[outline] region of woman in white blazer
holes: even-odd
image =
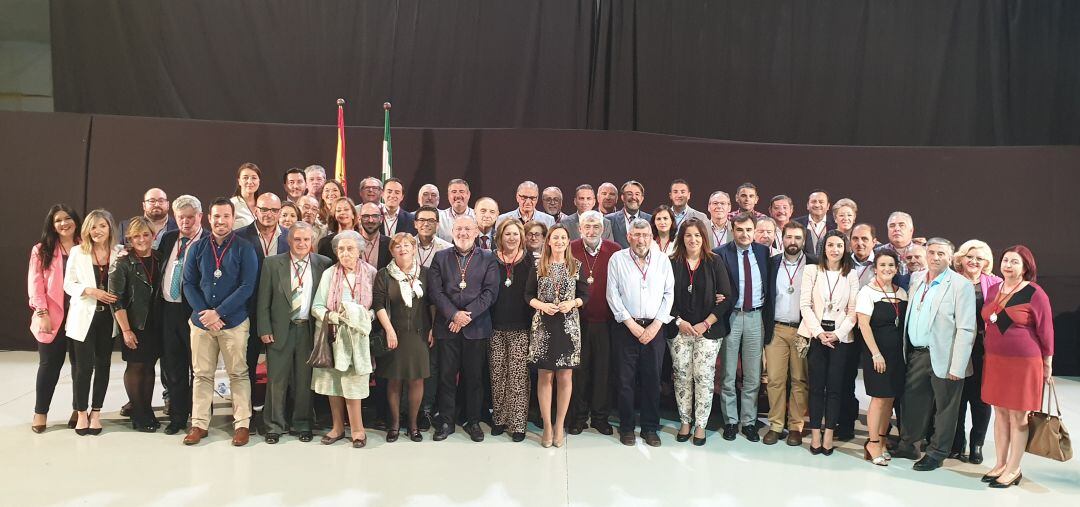
[[[831,455],[833,450],[833,436],[843,399],[844,355],[850,347],[838,347],[838,343],[853,343],[851,333],[857,322],[855,308],[859,284],[845,236],[842,232],[834,230],[824,235],[823,254],[818,264],[804,270],[800,296],[801,322],[797,335],[810,340],[808,359],[809,407],[810,422],[807,426],[811,431],[811,454]]]
[[[107,291],[109,273],[122,249],[118,244],[115,223],[110,212],[98,208],[88,214],[82,226],[81,244],[71,251],[64,280],[64,291],[71,297],[65,332],[74,342],[76,360],[73,373],[73,388],[78,420],[74,429],[78,435],[96,435],[101,433],[100,412],[108,386],[114,335],[118,333],[109,305],[118,299]],[[93,380],[93,400],[89,400],[92,378]],[[88,406],[92,409],[88,415]]]

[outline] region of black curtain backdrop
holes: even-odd
[[[1080,237],[1073,233],[1080,208],[1074,189],[1080,187],[1080,147],[868,147],[788,145],[721,141],[641,133],[542,129],[428,129],[394,128],[395,174],[406,182],[406,209],[415,209],[418,188],[429,181],[443,189],[451,178],[464,177],[470,181],[474,199],[492,195],[505,211],[515,206],[514,189],[521,180],[534,179],[541,187],[557,185],[569,196],[577,184],[640,179],[646,187],[644,207],[650,209],[666,200],[669,180],[677,175],[687,179],[693,190],[691,205],[703,210],[709,193],[717,188],[732,192],[740,182],[755,181],[764,202],[782,192],[794,197],[797,215],[804,213],[807,194],[826,181],[834,200],[849,196],[859,204],[859,220],[875,224],[882,239],[888,213],[899,208],[912,212],[918,236],[944,236],[958,243],[973,237],[987,241],[996,253],[1017,242],[1029,245],[1038,257],[1039,283],[1047,290],[1055,310],[1058,351],[1054,370],[1079,374],[1080,273],[1076,261]],[[328,162],[334,150],[335,127],[224,122],[113,116],[0,112],[0,168],[10,175],[5,216],[29,218],[8,220],[0,279],[16,304],[0,306],[0,321],[11,323],[0,335],[0,348],[32,348],[28,308],[22,304],[29,248],[37,239],[46,208],[62,200],[81,210],[104,207],[122,220],[141,213],[139,200],[146,189],[158,185],[172,198],[188,192],[205,202],[233,191],[236,167],[249,160],[263,169],[262,191],[282,192],[281,179],[286,167]],[[354,127],[347,129],[351,181],[376,171],[380,154],[381,128]],[[357,197],[355,184],[348,194]]]
[[[499,0],[369,0],[271,1],[51,0],[55,102],[57,111],[222,120],[323,124],[333,121],[335,98],[346,97],[349,125],[379,125],[383,100],[392,99],[394,125],[420,127],[493,127],[631,130],[709,138],[811,144],[890,145],[1031,145],[1080,144],[1080,2],[1069,0],[872,0],[833,2],[782,0],[574,0],[515,2]]]

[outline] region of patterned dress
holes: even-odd
[[[552,370],[575,368],[581,364],[581,332],[578,308],[576,308],[567,313],[558,313],[549,316],[538,310],[534,314],[532,321],[529,346],[529,361],[541,369]],[[538,279],[537,268],[530,269],[525,297],[528,302],[535,298],[546,303],[566,301],[580,298],[584,303],[588,296],[588,286],[580,267],[575,278],[570,278],[566,264],[552,264],[549,268],[549,275]]]

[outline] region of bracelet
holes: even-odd
[[[35,313],[36,313],[37,316],[43,316],[48,314],[49,313],[47,309],[37,309]]]
[[[884,359],[883,355],[879,354],[876,354],[872,355],[872,359]]]

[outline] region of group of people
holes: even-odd
[[[617,416],[619,441],[659,446],[661,386],[670,381],[679,420],[676,441],[704,445],[718,378],[723,439],[801,446],[808,432],[812,455],[832,455],[836,440],[852,439],[859,408],[854,387],[860,366],[869,398],[865,460],[884,467],[894,458],[912,458],[915,470],[933,470],[952,457],[979,464],[993,406],[997,461],[982,480],[994,488],[1018,484],[1027,436],[1027,412],[1039,408],[1044,384],[1051,381],[1053,326],[1048,296],[1036,283],[1036,261],[1028,248],[1014,245],[997,255],[1000,277],[993,275],[994,255],[984,242],[915,238],[912,215],[897,210],[887,218],[887,241],[879,243],[874,225],[857,221],[857,203],[816,190],[807,198],[807,215],[793,219],[794,200],[778,194],[761,213],[756,185],[741,184],[734,196],[719,190],[709,195],[707,213],[690,208],[690,184],[678,178],[671,183],[667,202],[646,213],[644,185],[636,181],[574,188],[574,213],[565,214],[562,190],[525,181],[516,188],[516,207],[504,213],[490,196],[472,200],[468,182],[454,178],[446,188],[449,207],[441,209],[440,189],[428,183],[419,188],[416,212],[403,210],[404,182],[363,178],[357,202],[318,165],[285,172],[282,197],[262,189],[260,168],[247,162],[238,169],[234,196],[214,199],[207,208],[191,194],[170,199],[157,187],[143,195],[143,214],[118,223],[109,211],[94,209],[84,219],[66,204],[53,205],[29,258],[29,300],[40,357],[33,431],[42,432],[65,355],[73,365],[74,409],[69,425],[80,435],[99,435],[114,338],[121,338],[131,425],[149,433],[161,427],[151,403],[157,359],[169,401],[168,434],[185,433],[183,444],[194,445],[207,435],[217,366],[221,357],[231,386],[235,446],[246,445],[254,416],[270,445],[290,434],[311,442],[316,414],[329,409],[329,429],[319,440],[327,446],[347,437],[354,448],[367,444],[360,400],[369,399],[387,441],[420,440],[430,427],[437,442],[454,433],[459,422],[473,442],[485,439],[481,421],[489,422],[491,435],[524,441],[531,400],[537,401],[542,423],[541,446],[559,446],[588,427],[612,436],[611,415]],[[268,384],[260,417],[252,413],[254,373],[265,352]],[[762,376],[768,396],[768,427],[762,437],[757,426]],[[900,439],[888,440],[895,420]]]

